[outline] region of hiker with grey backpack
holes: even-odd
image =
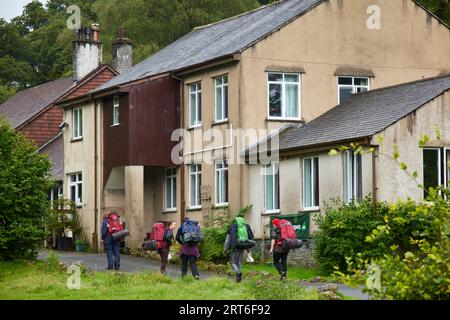
[[[231,249],[231,253],[230,260],[231,266],[236,274],[236,282],[240,282],[242,279],[242,263],[245,251],[255,246],[255,242],[253,239],[253,233],[249,225],[245,221],[243,217],[238,216],[233,223],[228,231],[223,250],[224,255],[227,255],[229,250]]]
[[[187,276],[187,267],[188,263],[190,264],[192,276],[199,281],[200,277],[196,263],[196,259],[200,257],[200,253],[199,249],[198,244],[204,240],[199,223],[189,218],[185,218],[182,224],[178,230],[176,236],[176,241],[181,244],[180,255],[182,264],[181,269],[182,277]]]

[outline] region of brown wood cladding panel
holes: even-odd
[[[104,179],[105,183],[113,167],[134,165],[147,166],[168,166],[173,165],[171,158],[172,148],[178,143],[171,141],[172,132],[179,128],[180,120],[180,83],[170,77],[166,77],[134,85],[129,90],[129,94],[121,95],[120,101],[119,126],[111,127],[112,121],[112,97],[105,98],[103,107],[104,117]]]
[[[171,158],[171,152],[176,143],[171,141],[172,132],[180,127],[180,115],[179,82],[169,77],[165,77],[133,87],[130,93],[131,101],[133,101],[130,116],[130,162],[138,165],[167,166],[173,165]]]
[[[103,152],[104,162],[104,183],[106,183],[108,177],[113,167],[126,166],[129,162],[129,154],[128,149],[129,131],[128,118],[129,116],[128,95],[120,95],[119,120],[119,126],[112,126],[113,122],[113,96],[103,99],[103,139],[104,148]]]

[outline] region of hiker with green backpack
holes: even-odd
[[[238,216],[234,221],[228,231],[226,239],[224,245],[224,255],[226,255],[231,248],[231,253],[230,262],[234,272],[236,273],[236,282],[240,282],[242,279],[242,263],[245,250],[249,250],[251,248],[256,244],[254,240],[253,233],[249,225],[246,223],[244,217]]]

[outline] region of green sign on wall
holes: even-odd
[[[302,240],[308,240],[309,236],[310,224],[310,215],[306,213],[307,214],[303,213],[304,214],[294,214],[274,216],[271,216],[270,225],[270,232],[272,232],[273,227],[272,223],[273,219],[284,219],[290,221],[293,226],[296,233],[297,237],[298,238]]]

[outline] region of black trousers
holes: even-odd
[[[188,262],[189,262],[191,270],[193,276],[199,275],[196,263],[196,257],[194,256],[189,256],[181,254],[181,261],[182,267],[181,265],[182,271],[182,276],[188,275],[187,274],[187,266]]]
[[[279,273],[286,273],[287,271],[287,260],[288,252],[275,252],[274,250],[273,254],[274,264]]]

